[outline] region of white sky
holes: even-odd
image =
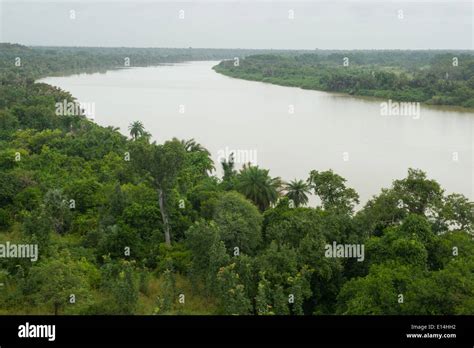
[[[430,1],[356,1],[352,0],[262,1],[225,0],[213,1],[131,1],[90,0],[74,1],[46,1],[0,0],[0,42],[13,42],[28,45],[67,46],[190,47],[226,48],[325,49],[473,49],[473,1],[460,0]],[[179,18],[180,10],[184,10],[184,19]],[[290,19],[290,10],[294,11],[294,19]],[[76,15],[71,19],[71,10]]]

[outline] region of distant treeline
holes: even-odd
[[[234,60],[224,61],[214,68],[218,72],[233,77],[307,89],[348,93],[353,95],[370,96],[401,101],[419,102],[436,105],[449,105],[474,108],[474,53],[470,51],[343,51],[336,52],[317,51],[318,52],[283,56],[276,54],[259,54],[240,59],[237,65]]]
[[[161,64],[190,61],[231,59],[235,57],[244,57],[248,55],[274,52],[280,55],[293,55],[302,53],[304,51],[266,50],[231,49],[181,48],[108,48],[86,47],[28,47],[18,44],[0,43],[0,80],[4,83],[12,82],[20,78],[37,78],[55,75],[62,75],[75,73],[96,72],[119,68],[151,66]],[[18,69],[10,69],[13,67]]]

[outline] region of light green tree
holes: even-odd
[[[315,194],[320,198],[323,208],[327,210],[337,210],[346,213],[351,213],[355,205],[359,203],[359,197],[355,190],[351,188],[347,188],[345,184],[346,180],[331,170],[320,172],[314,170],[310,172],[310,176],[308,181]]]
[[[222,194],[215,207],[214,220],[218,226],[221,239],[226,245],[228,252],[233,253],[238,248],[240,252],[252,255],[256,250],[262,240],[261,233],[262,218],[257,208],[240,194],[236,192],[227,192]]]
[[[33,291],[32,296],[36,303],[43,305],[45,304],[49,306],[54,314],[57,315],[68,306],[86,306],[89,302],[91,298],[91,289],[86,273],[80,263],[72,259],[71,255],[67,252],[64,252],[59,255],[43,260],[29,270],[28,288]]]

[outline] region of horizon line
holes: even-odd
[[[417,49],[409,48],[312,48],[256,48],[234,47],[191,47],[193,46],[184,47],[148,46],[79,46],[57,45],[48,45],[38,44],[31,45],[14,42],[6,42],[0,42],[2,44],[18,45],[32,48],[47,48],[51,47],[58,48],[95,48],[118,49],[128,48],[131,49],[168,49],[187,50],[191,49],[222,50],[264,50],[269,51],[273,50],[278,51],[307,51],[311,52],[318,51],[474,51],[474,48],[415,48]]]

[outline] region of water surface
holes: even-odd
[[[120,127],[121,133],[128,134],[128,124],[140,119],[158,143],[173,138],[194,138],[211,151],[215,163],[224,154],[233,150],[240,151],[242,161],[256,159],[259,166],[270,169],[270,174],[288,180],[296,178],[306,179],[310,170],[333,170],[348,180],[348,185],[356,189],[363,203],[383,187],[389,187],[394,179],[406,177],[408,167],[419,168],[427,172],[429,177],[436,179],[448,193],[455,192],[462,193],[473,200],[473,127],[474,113],[464,112],[421,106],[420,116],[382,116],[380,101],[235,79],[216,73],[211,68],[219,62],[192,62],[163,66],[110,71],[104,74],[88,74],[47,78],[42,81],[71,92],[79,101],[95,103],[95,121],[101,125]]]

